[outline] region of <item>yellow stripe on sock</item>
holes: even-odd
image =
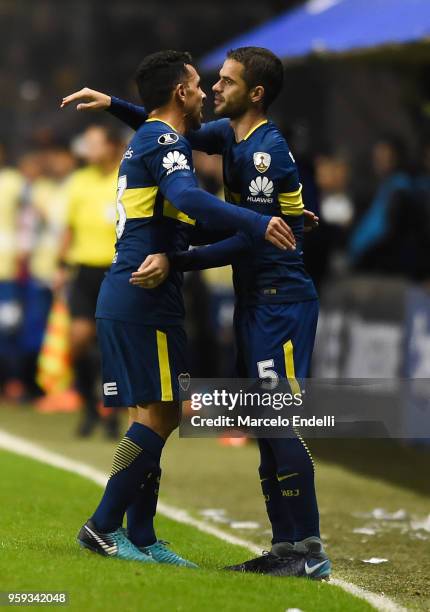
[[[173,400],[173,395],[171,381],[171,377],[166,333],[156,330],[157,338],[157,346],[160,376],[161,390],[161,401],[169,401]]]

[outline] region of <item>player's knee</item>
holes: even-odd
[[[130,418],[148,427],[154,431],[164,439],[167,439],[172,432],[178,427],[180,420],[180,410],[179,405],[175,402],[160,402],[152,404],[148,404],[144,406],[140,406],[130,412]]]
[[[180,420],[180,414],[179,410],[173,409],[175,410],[170,410],[163,415],[162,421],[160,425],[164,430],[164,435],[165,439],[179,426]]]

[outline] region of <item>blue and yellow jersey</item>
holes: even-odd
[[[193,148],[211,154],[222,154],[225,194],[226,200],[239,208],[265,215],[281,216],[290,226],[296,238],[296,251],[284,251],[261,239],[256,241],[242,231],[230,238],[209,246],[196,249],[172,258],[173,266],[183,270],[208,268],[232,263],[233,269],[233,279],[237,298],[243,303],[285,303],[315,299],[317,295],[312,279],[305,270],[303,259],[303,239],[304,225],[302,191],[297,166],[287,143],[278,128],[272,122],[265,120],[256,125],[240,142],[236,142],[234,132],[228,119],[219,119],[202,125],[201,129],[187,134],[187,139]],[[146,119],[147,115],[144,108],[113,97],[109,112],[137,130]]]
[[[202,125],[201,129],[186,135],[192,147],[210,153],[222,154],[225,195],[227,201],[265,215],[281,216],[292,229],[296,239],[296,251],[282,251],[263,239],[256,243],[243,234],[224,242],[225,252],[229,254],[233,267],[233,281],[238,299],[247,303],[292,302],[316,298],[317,294],[311,278],[306,271],[303,262],[303,235],[304,227],[302,189],[295,160],[281,132],[272,122],[265,120],[256,125],[240,142],[236,142],[234,132],[227,118]],[[213,252],[222,255],[223,244],[206,247],[206,256]],[[196,266],[199,256],[205,256],[204,249],[197,249],[197,253],[193,254]]]
[[[174,206],[162,195],[170,182],[181,177],[187,179],[192,185],[196,184],[192,164],[192,156],[189,143],[170,126],[160,120],[148,120],[136,133],[123,157],[118,173],[117,213],[115,254],[112,265],[104,280],[99,296],[96,314],[97,318],[109,318],[145,324],[179,324],[184,316],[184,310],[181,291],[182,272],[172,271],[165,282],[156,289],[148,290],[130,285],[129,279],[149,254],[178,249],[187,249],[189,244],[188,229],[196,222]]]
[[[189,142],[172,127],[163,121],[154,118],[147,121],[137,132],[125,153],[119,169],[117,198],[116,251],[112,265],[103,283],[99,296],[96,317],[107,318],[151,325],[159,324],[170,325],[181,324],[184,314],[183,300],[181,292],[182,272],[173,268],[164,283],[155,289],[145,289],[130,285],[129,278],[150,253],[180,251],[189,248],[190,232],[197,219],[204,225],[221,231],[244,230],[251,236],[259,238],[264,236],[269,218],[224,202],[198,188],[192,164],[192,153]]]

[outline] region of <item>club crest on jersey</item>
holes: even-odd
[[[167,176],[174,172],[178,170],[190,170],[190,165],[189,167],[188,161],[184,154],[179,152],[180,151],[169,151],[163,159],[162,165],[167,171]]]
[[[273,203],[273,198],[269,196],[271,196],[273,192],[274,188],[273,182],[267,177],[258,176],[252,180],[249,186],[250,196],[246,199],[254,203]]]
[[[158,139],[158,143],[161,145],[168,145],[176,143],[179,139],[179,136],[175,133],[168,133],[161,135]]]
[[[183,391],[187,391],[190,385],[191,380],[190,375],[189,373],[180,373],[178,376],[178,381],[180,386]]]
[[[267,153],[263,152],[255,152],[253,155],[253,159],[255,168],[261,173],[266,172],[270,166],[271,162],[271,155]]]

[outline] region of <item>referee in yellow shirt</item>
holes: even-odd
[[[95,310],[100,285],[114,255],[115,235],[115,209],[118,167],[124,147],[119,135],[109,127],[98,125],[92,125],[85,131],[82,141],[82,155],[89,165],[75,172],[70,179],[68,193],[67,223],[62,242],[60,257],[60,264],[55,285],[59,291],[69,279],[68,296],[72,320],[71,331],[71,348],[76,378],[76,386],[85,401],[85,411],[77,432],[81,436],[88,436],[92,433],[100,418],[97,409],[98,397],[96,386],[99,376],[99,357],[96,342]],[[113,414],[104,421],[109,437],[116,437],[118,429],[117,418]]]

